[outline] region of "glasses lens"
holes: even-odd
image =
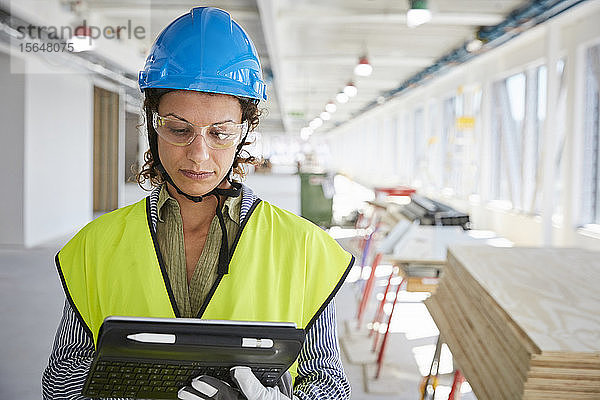
[[[239,143],[242,134],[247,127],[247,123],[237,124],[231,122],[216,124],[204,127],[197,127],[187,122],[174,118],[161,116],[156,113],[154,116],[154,127],[158,134],[166,141],[175,145],[185,146],[190,144],[195,138],[195,130],[204,130],[203,136],[206,143],[210,148],[217,149],[226,149],[234,146]]]
[[[224,149],[232,147],[238,143],[245,125],[246,124],[237,124],[228,122],[228,123],[215,124],[207,128],[206,132],[205,139],[209,147],[216,149]]]
[[[194,128],[189,123],[172,118],[162,117],[156,114],[154,126],[159,135],[168,142],[174,144],[188,144],[194,135]]]

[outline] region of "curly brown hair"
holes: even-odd
[[[175,89],[146,89],[144,92],[145,97],[143,107],[143,112],[145,119],[145,125],[150,148],[144,153],[144,164],[141,169],[136,175],[136,180],[140,187],[145,189],[143,185],[148,179],[153,187],[163,183],[165,180],[158,168],[158,164],[154,158],[154,154],[158,154],[158,136],[152,124],[152,113],[158,110],[161,96]],[[259,124],[262,110],[258,108],[259,101],[254,99],[242,97],[236,97],[240,104],[242,112],[242,122],[248,121],[248,130],[245,137],[247,140],[247,134],[255,129]],[[256,165],[257,161],[255,157],[249,154],[247,150],[243,149],[243,146],[253,143],[244,139],[238,146],[239,152],[233,163],[233,174],[238,176],[243,179],[248,174],[244,166],[247,164]]]

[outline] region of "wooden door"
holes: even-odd
[[[107,212],[118,208],[118,147],[119,137],[118,133],[119,123],[119,94],[94,86],[94,156],[93,173],[94,187],[93,206],[94,212]]]

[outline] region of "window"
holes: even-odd
[[[521,156],[520,136],[524,115],[525,83],[525,73],[519,73],[494,84],[493,129],[492,133],[493,137],[492,152],[494,160],[495,179],[494,184],[494,197],[498,200],[512,201],[513,206],[518,207],[520,183],[516,173]]]
[[[480,124],[481,97],[482,93],[481,87],[477,86],[472,86],[465,89],[460,89],[460,94],[456,96],[456,115],[454,127],[454,138],[449,141],[453,145],[452,156],[452,165],[453,163],[452,175],[455,181],[456,196],[466,199],[472,194],[477,192],[479,171],[478,166],[478,139],[482,136],[477,134]]]
[[[424,175],[426,172],[426,164],[425,166],[426,158],[426,136],[424,128],[424,110],[422,107],[415,110],[413,123],[414,129],[414,163],[413,167],[415,178],[418,182],[422,182]]]
[[[542,65],[511,76],[493,84],[492,139],[492,175],[493,195],[495,199],[510,202],[513,208],[529,213],[538,213],[542,188],[541,171],[543,164],[541,159],[543,130],[546,107],[546,67]]]
[[[600,224],[600,172],[599,151],[600,127],[600,44],[588,49],[586,53],[585,70],[585,74],[584,137],[583,194],[583,222],[587,224]]]
[[[400,178],[404,182],[413,182],[414,178],[414,155],[411,150],[413,147],[413,135],[411,135],[409,112],[403,112],[397,115],[397,126],[399,138],[399,149],[398,154],[404,155],[400,157],[395,161],[399,164]]]
[[[457,187],[455,163],[459,156],[458,154],[454,154],[455,137],[456,106],[462,106],[462,102],[457,102],[456,97],[452,96],[444,100],[443,105],[442,134],[441,138],[442,150],[442,160],[443,164],[442,177],[442,183],[444,187],[450,187],[455,188]]]
[[[431,189],[442,189],[443,187],[442,177],[443,165],[443,150],[444,145],[440,139],[440,131],[439,102],[437,101],[432,101],[428,107],[428,120],[427,151],[427,177],[426,184]]]
[[[482,121],[482,103],[483,89],[479,86],[472,93],[471,113],[475,120],[472,132],[472,138],[470,152],[471,156],[469,159],[470,163],[469,168],[470,172],[469,181],[466,194],[470,195],[471,194],[480,193],[480,180],[481,170],[480,165],[482,164],[481,153],[481,140],[483,133],[481,119]]]
[[[394,162],[397,153],[397,139],[396,118],[388,117],[384,119],[385,145],[386,146],[385,151],[386,160],[384,170],[391,174],[394,179],[397,179],[398,172],[397,167],[397,163]]]
[[[557,113],[555,138],[556,144],[556,152],[554,161],[556,165],[556,175],[554,193],[555,191],[555,213],[562,216],[563,208],[562,196],[564,179],[563,176],[563,170],[561,167],[561,162],[563,157],[566,134],[566,115],[567,104],[566,67],[566,59],[560,59],[557,64],[557,72],[559,76],[560,82],[556,113]],[[539,205],[541,197],[541,193],[537,193],[536,210],[539,210]],[[543,106],[543,115],[539,118],[542,122],[545,118],[545,100]],[[545,86],[543,96],[546,97]]]

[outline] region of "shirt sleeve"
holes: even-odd
[[[69,303],[65,301],[62,318],[58,327],[53,347],[48,364],[42,375],[42,392],[44,400],[67,399],[71,400],[86,398],[80,395],[92,362],[95,350],[93,342],[77,318]]]
[[[304,345],[299,356],[298,373],[294,389],[294,395],[302,400],[324,400],[328,399],[343,400],[350,398],[351,388],[341,362],[337,331],[335,308],[334,300],[332,300],[308,331]]]

